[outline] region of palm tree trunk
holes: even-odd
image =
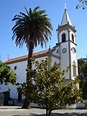
[[[24,101],[23,106],[22,108],[26,108],[26,109],[30,108],[31,98],[30,93],[31,95],[32,90],[31,85],[32,81],[31,80],[31,73],[28,71],[27,70],[26,81],[27,85],[26,89],[26,93]],[[28,70],[30,70],[32,69],[32,64],[30,58],[32,58],[33,50],[34,47],[32,42],[29,42],[29,48],[28,55],[28,59],[27,66]]]

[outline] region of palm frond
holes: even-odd
[[[24,7],[26,12],[26,14],[21,12],[20,13],[19,15],[15,15],[13,19],[11,20],[16,22],[12,29],[13,33],[12,40],[16,39],[15,40],[16,47],[17,46],[19,45],[19,47],[23,46],[24,42],[28,47],[29,45],[29,39],[32,40],[33,43],[35,47],[39,44],[41,44],[42,48],[44,43],[46,45],[47,42],[52,35],[51,34],[52,28],[51,24],[51,20],[47,17],[49,15],[47,15],[45,10],[39,10],[40,7],[38,6],[34,8],[34,9],[33,11],[30,7],[29,11],[25,8],[27,7]]]

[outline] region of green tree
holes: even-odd
[[[84,9],[87,8],[87,0],[79,0],[79,2],[76,6],[76,9],[80,8]]]
[[[19,44],[19,47],[23,46],[24,42],[26,44],[28,52],[28,67],[30,69],[32,69],[32,65],[31,60],[29,60],[32,56],[34,47],[35,47],[39,44],[40,44],[42,48],[44,43],[46,46],[46,44],[48,40],[51,36],[51,32],[52,28],[50,20],[47,16],[46,11],[44,10],[39,10],[39,6],[38,6],[33,9],[33,11],[30,7],[29,12],[25,7],[26,13],[27,14],[25,14],[21,12],[20,13],[19,15],[15,15],[13,19],[12,20],[12,21],[16,21],[16,23],[12,29],[13,33],[12,39],[15,39],[15,43],[17,47]],[[27,85],[25,99],[23,106],[23,108],[29,108],[30,100],[29,96],[26,94],[31,92],[30,84],[31,86],[30,81],[31,76],[30,72],[27,72],[27,78],[26,76]]]
[[[82,95],[83,99],[87,99],[87,63],[84,58],[80,58],[79,60],[78,58],[78,73],[80,81],[80,87],[82,90]]]
[[[5,84],[12,83],[14,85],[16,82],[16,75],[9,66],[8,66],[0,61],[0,81],[2,84],[3,80]]]
[[[32,99],[32,102],[36,103],[46,109],[46,116],[50,116],[51,115],[51,111],[55,109],[56,108],[62,108],[66,106],[66,104],[73,104],[79,102],[81,99],[81,92],[78,88],[77,90],[76,84],[78,83],[77,79],[73,81],[70,83],[66,83],[64,76],[66,72],[67,74],[68,68],[67,69],[62,71],[63,72],[58,71],[60,70],[60,66],[59,64],[55,64],[55,65],[49,68],[51,62],[47,59],[44,61],[45,60],[41,60],[41,62],[36,61],[34,62],[35,64],[35,69],[30,71],[31,70],[29,70],[32,74],[32,89],[33,87],[31,95]],[[26,94],[25,93],[26,83],[21,84],[22,86],[22,93]]]

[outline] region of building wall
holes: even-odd
[[[77,74],[78,76],[78,71],[77,56],[77,51],[76,46],[77,48],[76,39],[76,31],[74,27],[73,26],[71,27],[68,23],[67,25],[59,26],[58,29],[58,40],[60,48],[59,55],[60,53],[60,61],[61,67],[61,71],[66,69],[68,65],[69,67],[71,64],[71,66],[68,72],[65,77],[65,79],[72,79],[73,80],[76,76]],[[73,54],[73,50],[74,48],[76,52],[74,53]],[[73,69],[75,69],[74,65],[75,67],[76,65],[76,70]],[[75,73],[74,72],[76,71],[76,75],[74,75]],[[66,52],[63,52],[64,51]]]
[[[51,58],[52,60],[51,65],[52,67],[55,63],[58,64],[59,63],[59,59],[56,58],[52,56]]]
[[[7,65],[11,67],[14,72],[15,72],[17,76],[17,80],[16,81],[20,83],[27,81],[26,80],[26,72],[27,64],[27,60],[19,62],[17,62],[9,64]],[[10,96],[11,98],[15,98],[18,99],[18,95],[17,88],[20,86],[15,86],[11,84],[7,85],[9,86],[1,84],[0,87],[1,89],[0,90],[3,91],[8,91],[8,88],[10,88]],[[48,57],[46,56],[42,57],[39,57],[34,60],[41,62],[39,61],[44,60]],[[32,66],[33,70],[35,67],[34,63]],[[16,71],[14,68],[16,65]],[[23,98],[24,98],[23,94],[22,97]],[[54,60],[53,57],[52,59]]]
[[[76,45],[72,43],[70,44],[71,48],[71,52],[70,50],[71,56],[71,76],[73,80],[77,75],[78,77],[78,68],[77,57],[77,53]],[[73,66],[75,62],[76,70],[76,76],[73,76]],[[72,49],[73,48],[75,48],[76,50],[75,54]]]
[[[67,42],[65,42],[61,44],[60,47],[60,59],[61,71],[64,70],[66,70],[69,65],[70,65],[69,60],[69,43]],[[65,79],[70,79],[69,73],[68,72],[65,76]],[[65,49],[65,47],[67,51],[64,53],[63,54],[63,49]]]
[[[26,68],[27,61],[26,60],[24,61],[18,62],[7,65],[10,66],[14,72],[15,72],[17,77],[16,82],[17,82],[21,83],[26,81],[26,70],[27,66]],[[18,98],[18,94],[17,89],[18,86],[15,86],[11,84],[9,85],[10,91],[10,97],[12,98],[16,98],[17,99]],[[16,65],[16,71],[14,68]]]
[[[44,60],[48,57],[46,56],[42,57],[39,57],[35,59],[35,61],[39,61],[40,62],[42,60]],[[33,63],[32,69],[35,69],[35,65]]]
[[[59,57],[59,47],[58,45],[52,53],[53,54]]]

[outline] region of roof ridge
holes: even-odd
[[[25,55],[18,57],[9,59],[3,62],[4,63],[9,64],[15,62],[26,60],[27,60],[28,56],[29,55]],[[47,50],[40,51],[35,53],[34,52],[32,57],[35,57],[36,58],[44,55],[48,53],[49,52],[48,48]]]

